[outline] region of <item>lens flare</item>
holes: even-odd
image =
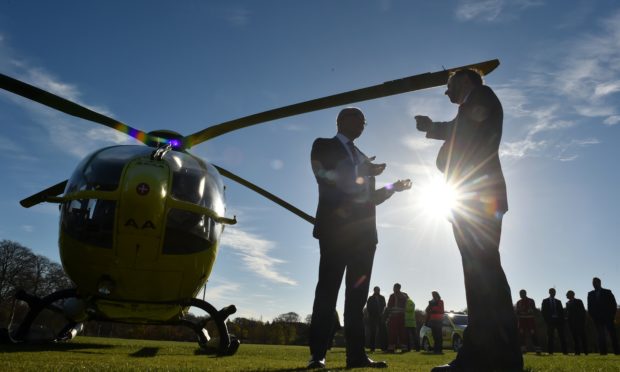
[[[457,190],[449,184],[440,176],[431,178],[430,182],[425,185],[422,185],[420,191],[420,198],[423,210],[428,215],[439,218],[447,218],[451,216],[452,210],[456,208],[459,197]]]

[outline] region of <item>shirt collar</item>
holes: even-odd
[[[339,139],[344,145],[346,145],[350,142],[352,142],[352,140],[347,137],[343,134],[341,133],[337,133],[335,137]]]

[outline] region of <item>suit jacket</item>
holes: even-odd
[[[506,186],[498,154],[502,132],[503,118],[503,111],[500,101],[489,87],[483,85],[473,89],[464,103],[459,106],[457,117],[449,122],[433,122],[426,136],[431,138],[444,140],[436,161],[437,166],[446,176],[448,182],[457,186],[461,194],[474,196],[475,202],[484,204],[484,209],[504,213],[508,210]]]
[[[614,319],[617,308],[616,300],[612,292],[608,289],[601,288],[598,297],[595,290],[588,292],[588,312],[594,321],[601,323],[602,322],[607,322]]]
[[[373,295],[368,298],[366,306],[367,306],[368,314],[370,318],[379,319],[382,315],[384,311],[386,306],[386,302],[385,297],[381,295],[377,296]]]
[[[361,241],[372,244],[377,244],[376,217],[376,206],[391,196],[391,192],[385,189],[375,190],[375,177],[364,177],[366,184],[357,183],[356,167],[345,146],[336,136],[332,138],[317,138],[313,144],[311,155],[311,161],[319,191],[319,197],[313,236],[318,239],[336,239],[348,241]]]
[[[543,300],[541,310],[542,316],[546,323],[550,323],[555,322],[564,323],[564,310],[562,304],[562,302],[556,299],[547,298]],[[555,305],[556,315],[555,319],[553,316],[553,312],[551,308],[551,300]]]
[[[567,320],[569,325],[574,326],[585,326],[585,320],[586,312],[583,303],[580,299],[576,299],[570,300],[566,302],[566,306]]]

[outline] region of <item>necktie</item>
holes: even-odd
[[[357,165],[358,163],[358,159],[357,150],[353,142],[354,141],[351,141],[347,142],[348,147],[351,153],[352,159],[354,164]]]

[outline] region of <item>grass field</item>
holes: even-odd
[[[171,371],[287,371],[304,370],[309,355],[307,347],[291,346],[259,345],[242,344],[236,355],[229,357],[218,357],[200,354],[197,343],[159,341],[112,339],[87,337],[78,337],[70,343],[59,344],[17,345],[0,345],[0,371]],[[526,370],[531,372],[556,371],[620,371],[620,356],[610,355],[604,356],[596,355],[580,356],[568,355],[538,356],[529,353],[525,358]],[[390,354],[376,353],[371,356],[375,359],[388,361],[390,371],[429,371],[434,366],[448,362],[453,359],[454,353],[450,352],[440,355],[413,352],[402,354]],[[329,370],[345,370],[345,356],[344,349],[336,348],[328,353],[327,360]]]

